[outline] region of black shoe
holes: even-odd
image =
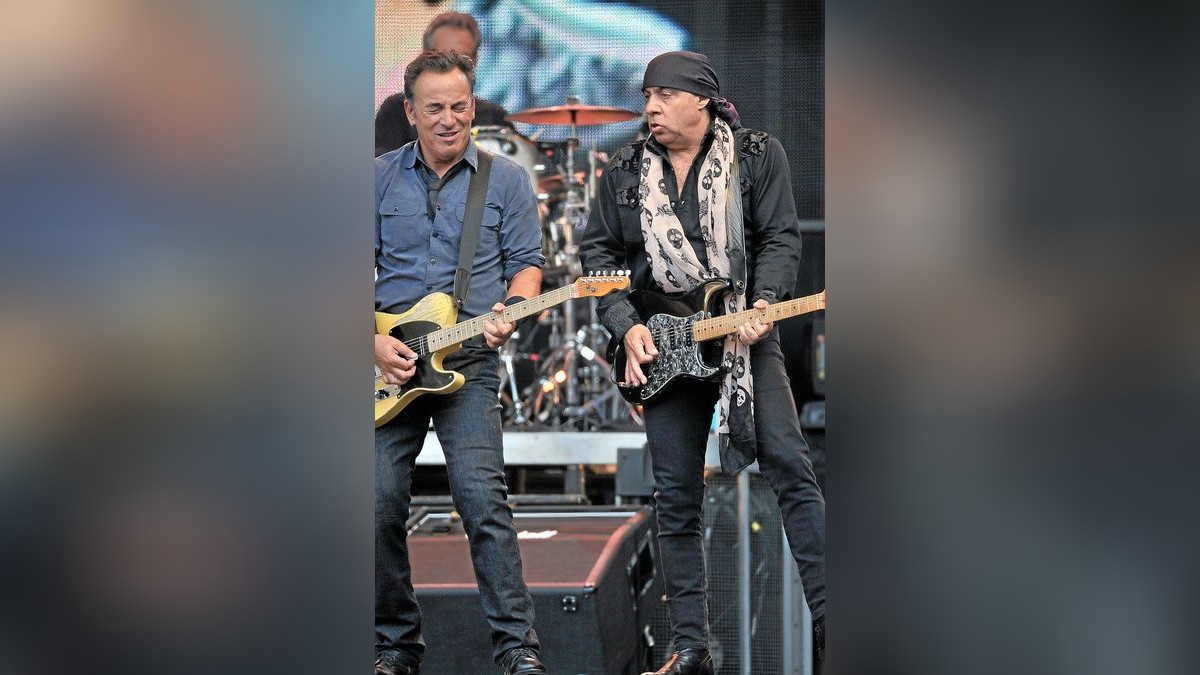
[[[375,662],[375,675],[419,675],[420,670],[419,666],[406,664],[397,657],[389,655],[378,656]]]
[[[539,660],[537,652],[531,648],[519,647],[508,650],[501,658],[500,664],[504,670],[505,675],[525,675],[546,674],[547,670]]]
[[[690,648],[674,652],[671,657],[663,667],[656,671],[643,673],[642,675],[714,675],[714,665],[708,649]]]

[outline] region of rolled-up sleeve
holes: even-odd
[[[501,205],[500,242],[504,268],[503,272],[506,283],[521,271],[529,267],[545,267],[546,259],[541,249],[541,227],[536,203],[531,184],[523,168],[514,165],[504,168],[497,176],[501,193]]]

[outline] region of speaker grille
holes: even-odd
[[[711,645],[718,675],[736,675],[741,669],[739,642],[743,630],[751,631],[752,673],[784,673],[782,626],[792,624],[792,618],[784,622],[782,600],[782,533],[780,516],[774,493],[761,474],[751,474],[750,516],[751,520],[751,623],[743,628],[738,607],[738,560],[740,549],[737,533],[737,500],[736,479],[720,475],[708,476],[703,518],[707,559],[709,618],[712,637]],[[654,661],[660,665],[670,656],[672,635],[666,604],[661,603],[651,625],[655,640]]]

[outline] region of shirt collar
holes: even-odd
[[[406,168],[411,169],[416,168],[418,161],[432,172],[432,169],[424,160],[419,141],[412,141],[413,151],[410,159],[405,163]],[[472,134],[472,138],[468,145],[464,158],[474,171],[478,169],[478,150]]]

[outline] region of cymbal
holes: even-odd
[[[538,184],[540,189],[545,192],[562,192],[567,186],[566,176],[561,173],[555,173],[538,179]],[[577,185],[582,185],[587,178],[587,171],[576,171],[574,177]],[[602,167],[597,167],[596,174],[598,179],[602,174]]]
[[[616,107],[572,104],[552,107],[527,109],[507,116],[507,120],[534,124],[569,125],[596,125],[628,121],[640,117],[640,113]]]

